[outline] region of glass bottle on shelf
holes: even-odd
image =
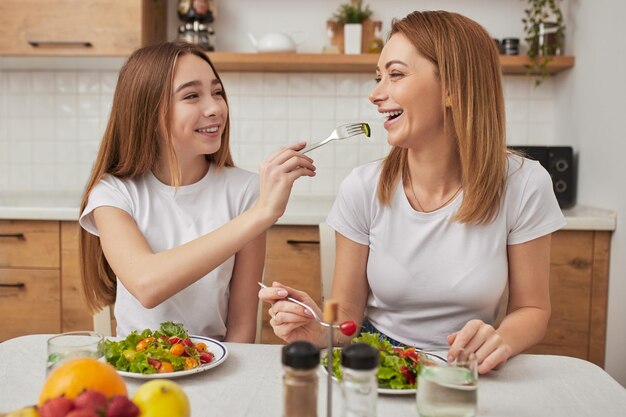
[[[382,28],[382,21],[374,21],[374,35],[370,44],[368,48],[368,53],[380,53],[384,45],[381,34]]]
[[[283,381],[283,417],[317,417],[318,387],[318,368],[320,360],[320,353],[318,348],[309,342],[303,341],[297,341],[282,347]]]
[[[343,349],[341,357],[341,365],[342,373],[341,388],[343,399],[343,417],[377,417],[378,382],[377,378],[379,354],[377,350],[368,344],[362,343],[355,343]]]

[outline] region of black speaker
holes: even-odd
[[[574,165],[573,149],[569,146],[509,146],[510,149],[520,152],[529,158],[539,161],[544,168],[548,171],[552,179],[553,187],[558,203],[561,208],[571,208],[575,203],[576,179]]]

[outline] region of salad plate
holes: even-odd
[[[382,395],[415,395],[417,390],[415,388],[405,389],[399,389],[383,388],[379,387],[377,390],[378,393]],[[320,366],[326,376],[328,374],[327,370],[324,366]],[[333,376],[333,381],[339,384],[340,382],[337,377]]]
[[[151,379],[172,378],[176,378],[198,373],[203,372],[221,365],[228,358],[228,350],[224,344],[214,339],[202,336],[198,336],[190,335],[189,337],[193,343],[204,342],[207,346],[207,351],[213,354],[213,360],[210,362],[191,369],[164,373],[143,374],[139,373],[117,370],[118,374],[124,377],[140,379]]]
[[[416,381],[420,366],[420,355],[425,355],[428,362],[445,363],[446,359],[438,353],[430,352],[412,347],[395,347],[389,342],[380,338],[378,334],[372,333],[362,333],[359,337],[353,338],[352,342],[366,343],[378,350],[380,360],[378,378],[378,393],[382,395],[415,395],[417,391],[416,386]],[[340,373],[340,366],[341,348],[334,347],[333,352],[333,380],[339,382],[337,377]],[[328,375],[327,366],[328,348],[322,355],[320,366],[326,376]],[[397,387],[390,389],[390,385]]]

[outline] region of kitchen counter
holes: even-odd
[[[40,220],[77,221],[79,214],[80,196],[73,194],[49,194],[41,193],[35,194],[5,193],[0,195],[0,219],[13,220]],[[293,196],[290,200],[286,212],[276,224],[293,225],[316,225],[324,221],[334,201],[334,196]],[[585,206],[575,206],[574,208],[563,210],[567,223],[562,230],[602,230],[613,231],[616,227],[616,212],[609,210]]]

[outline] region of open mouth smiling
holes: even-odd
[[[403,113],[403,110],[394,110],[386,112],[381,112],[381,116],[388,121],[390,121],[398,117],[399,116]]]
[[[203,133],[214,133],[218,131],[218,126],[214,126],[212,127],[208,127],[197,129],[196,128],[196,132]]]

